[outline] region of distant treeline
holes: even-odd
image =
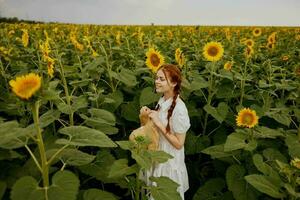
[[[0,23],[4,22],[9,23],[21,23],[23,22],[35,24],[36,23],[43,23],[43,22],[28,20],[19,19],[16,17],[7,18],[5,17],[0,17]]]

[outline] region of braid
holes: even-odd
[[[173,95],[173,100],[171,105],[168,111],[168,117],[167,115],[168,123],[166,129],[167,133],[170,133],[170,118],[172,115],[174,109],[176,105],[176,100],[178,96],[179,92],[180,91],[174,91],[175,93],[174,97]]]

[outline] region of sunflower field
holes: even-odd
[[[147,186],[139,176],[142,171],[150,168],[153,162],[166,162],[171,156],[162,151],[151,151],[146,149],[147,141],[142,138],[136,142],[128,141],[129,134],[139,126],[139,110],[144,105],[154,108],[160,96],[153,91],[155,71],[164,63],[177,64],[181,69],[183,77],[181,96],[188,108],[191,124],[185,143],[185,158],[189,176],[190,189],[184,194],[186,199],[199,200],[210,199],[243,200],[300,199],[300,27],[224,27],[202,26],[111,26],[58,24],[0,23],[0,199],[25,200],[39,199],[54,200],[97,199],[115,200],[146,199],[149,192],[157,200],[176,200],[181,198],[176,191],[178,184],[165,177],[151,177],[157,186]]]

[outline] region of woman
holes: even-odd
[[[186,170],[184,151],[184,145],[186,133],[190,126],[190,122],[187,109],[184,103],[179,96],[181,84],[181,73],[177,66],[169,64],[162,65],[157,72],[155,82],[155,88],[157,93],[162,93],[163,95],[159,100],[155,110],[149,110],[149,116],[156,126],[160,134],[159,149],[173,156],[173,158],[164,163],[157,164],[154,168],[146,172],[148,184],[150,184],[148,177],[153,176],[157,177],[166,176],[176,182],[180,185],[177,190],[180,194],[182,199],[184,199],[184,194],[189,188],[187,169]],[[144,109],[149,109],[146,107],[142,107],[141,111]]]

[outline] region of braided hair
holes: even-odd
[[[173,98],[172,103],[168,111],[167,119],[168,121],[166,129],[167,133],[170,133],[170,118],[176,105],[176,101],[178,96],[180,92],[182,79],[180,70],[176,65],[170,64],[164,64],[158,69],[161,70],[163,72],[168,82],[176,83],[175,87],[174,88],[174,94]],[[170,81],[169,79],[170,77]],[[157,108],[158,110],[158,107]]]

